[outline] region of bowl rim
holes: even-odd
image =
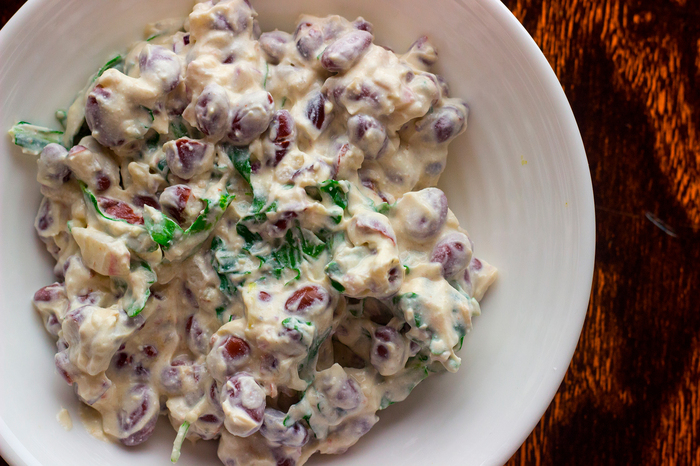
[[[558,367],[567,369],[554,371],[541,382],[541,389],[545,394],[533,402],[526,416],[530,420],[520,437],[511,439],[512,443],[502,445],[501,452],[491,457],[499,464],[505,464],[521,446],[539,422],[554,398],[568,370],[581,335],[590,299],[595,261],[596,227],[593,186],[589,165],[582,139],[573,111],[564,91],[552,67],[532,37],[508,8],[500,0],[472,0],[494,16],[506,32],[511,35],[542,84],[549,94],[565,143],[569,150],[580,202],[579,206],[581,227],[580,241],[581,261],[579,275],[582,279],[571,300],[572,321],[560,336],[559,350],[554,360]],[[23,465],[39,465],[37,460],[12,432],[0,416],[0,456],[10,464]],[[4,50],[22,26],[47,0],[27,0],[0,30],[0,51]],[[455,0],[461,4],[469,0]]]

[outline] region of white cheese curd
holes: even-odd
[[[38,290],[33,299],[48,331],[57,338],[56,368],[82,401],[100,414],[99,434],[131,446],[148,440],[160,415],[167,415],[178,433],[172,459],[177,460],[183,439],[219,439],[219,457],[225,465],[302,465],[314,452],[342,453],[377,423],[377,412],[405,398],[429,374],[459,369],[458,351],[480,308],[478,302],[497,275],[493,267],[474,256],[474,245],[449,209],[444,192],[434,187],[445,166],[448,143],[466,129],[467,104],[450,96],[446,82],[430,71],[438,56],[425,37],[417,40],[403,56],[373,43],[372,25],[363,19],[302,16],[294,32],[260,32],[254,10],[246,0],[200,2],[185,20],[167,20],[148,26],[146,38],[96,72],[67,113],[63,134],[20,122],[10,133],[26,152],[40,154],[37,177],[44,197],[34,225],[55,260],[58,282]]]

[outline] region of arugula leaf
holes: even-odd
[[[176,463],[179,459],[182,445],[186,437],[190,424],[188,421],[184,421],[179,428],[178,433],[174,442],[173,447],[171,454],[171,462]]]
[[[183,121],[182,117],[177,117],[172,120],[169,127],[170,132],[174,135],[176,139],[178,139],[189,136],[189,132]]]
[[[250,156],[250,152],[248,147],[241,147],[228,144],[223,144],[222,146],[236,169],[246,181],[250,184],[251,169]]]
[[[12,127],[9,133],[13,140],[14,144],[22,148],[23,152],[32,155],[39,155],[44,148],[49,144],[53,143],[62,144],[63,136],[63,132],[33,125],[26,122],[22,121]]]
[[[123,298],[123,304],[124,310],[129,317],[134,317],[140,313],[145,307],[148,299],[151,295],[150,286],[154,284],[156,280],[156,275],[151,268],[146,262],[136,262],[131,264],[131,273],[129,279],[135,283],[140,283],[143,281],[146,285],[144,289],[136,289],[133,285],[128,287]]]
[[[117,55],[117,56],[108,61],[105,65],[103,65],[93,79],[92,82],[96,81],[103,73],[109,69],[114,68],[121,70],[124,60],[121,55]]]
[[[146,207],[144,210],[144,225],[152,240],[161,246],[165,250],[169,249],[173,244],[175,238],[181,236],[183,231],[181,227],[174,221],[165,215],[154,209],[150,210]]]
[[[343,209],[343,210],[347,208],[348,198],[348,194],[345,188],[345,186],[336,180],[326,180],[318,187],[322,192],[326,193],[330,196],[334,203]]]
[[[239,235],[244,239],[245,245],[244,249],[250,249],[253,245],[253,244],[257,242],[262,241],[262,237],[258,233],[254,233],[249,230],[246,226],[239,222],[236,226],[236,230]]]

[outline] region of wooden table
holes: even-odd
[[[700,14],[696,0],[504,0],[540,46],[560,80],[577,118],[589,159],[595,193],[598,237],[595,273],[587,320],[572,364],[550,408],[508,465],[623,465],[700,464],[700,238]],[[2,0],[0,12],[3,25],[23,2],[19,0]]]

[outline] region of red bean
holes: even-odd
[[[135,206],[143,208],[146,204],[147,205],[155,209],[160,210],[160,206],[157,199],[150,195],[134,195],[132,202]]]
[[[114,147],[123,145],[126,141],[126,136],[113,118],[112,112],[107,106],[112,97],[112,92],[98,85],[88,94],[86,101],[85,115],[86,121],[93,137],[104,146]]]
[[[147,357],[152,358],[156,357],[158,355],[158,351],[156,347],[152,345],[144,345],[142,349],[142,350]]]
[[[205,143],[187,138],[180,138],[172,144],[168,143],[165,148],[166,150],[166,162],[172,173],[183,179],[189,179],[202,172],[205,157],[209,146]]]
[[[229,126],[230,101],[227,93],[225,89],[216,83],[213,83],[206,86],[198,98],[195,107],[195,117],[198,129],[208,136],[222,136]]]
[[[335,407],[348,411],[357,408],[361,403],[363,395],[359,385],[351,376],[346,376],[344,380],[338,382],[338,386],[330,390],[327,390],[325,394],[329,402]]]
[[[426,239],[435,236],[442,228],[446,220],[448,209],[447,199],[443,192],[437,188],[427,188],[415,193],[426,206],[428,210],[422,209],[418,209],[408,213],[404,227],[411,236],[416,239]]]
[[[295,291],[287,300],[285,304],[285,310],[290,313],[306,313],[309,308],[316,307],[321,307],[325,308],[328,304],[330,300],[328,293],[323,289],[317,286],[311,285],[307,285]]]
[[[365,234],[378,234],[390,240],[394,244],[396,244],[396,237],[388,221],[385,223],[374,217],[360,216],[354,218],[352,222],[357,230]]]
[[[384,126],[376,119],[370,116],[362,114],[358,114],[351,117],[348,121],[348,136],[351,143],[363,151],[365,158],[372,160],[380,157],[388,146],[388,138]]]
[[[430,258],[430,262],[436,262],[441,264],[443,271],[443,275],[448,278],[463,270],[468,266],[472,256],[470,242],[466,235],[462,233],[453,233],[440,240],[434,248]]]
[[[167,187],[160,196],[160,204],[165,212],[182,225],[184,221],[184,212],[192,192],[191,188],[189,186],[181,184]]]
[[[46,146],[42,151],[38,161],[38,171],[39,179],[51,182],[51,185],[57,187],[68,181],[71,175],[71,169],[65,164],[68,152],[61,144],[51,143]]]
[[[438,108],[435,112],[424,117],[416,125],[416,131],[423,136],[424,140],[437,144],[447,143],[456,137],[466,128],[467,108],[466,104],[458,106],[447,106]]]
[[[268,127],[272,119],[272,114],[274,106],[274,101],[271,95],[264,91],[256,91],[244,95],[236,104],[232,111],[233,117],[229,132],[227,137],[234,145],[247,145],[263,133]]]
[[[71,363],[66,350],[60,352],[55,355],[55,365],[58,372],[66,382],[70,385],[74,383],[73,379],[73,375],[76,370]]]
[[[285,110],[280,110],[274,113],[269,129],[269,139],[272,144],[272,149],[275,155],[269,154],[266,166],[276,167],[286,155],[291,145],[294,141],[296,137],[296,129],[294,121],[289,111]]]
[[[94,182],[96,189],[96,193],[101,193],[109,189],[111,185],[111,181],[109,177],[101,170],[100,170],[95,173],[94,178]]]
[[[291,41],[291,35],[285,32],[279,31],[275,31],[263,33],[260,37],[259,42],[262,50],[273,63],[278,63],[283,57],[286,51],[287,44]]]
[[[264,417],[262,425],[260,429],[260,434],[273,446],[283,446],[297,448],[302,447],[310,440],[310,434],[306,427],[300,422],[296,422],[289,426],[285,426],[284,421],[287,414],[272,408],[267,408],[264,413]]]
[[[141,76],[161,82],[162,89],[165,93],[172,91],[180,83],[182,70],[178,56],[173,52],[163,47],[147,44],[140,53],[139,58],[139,65]]]
[[[228,336],[221,345],[222,349],[222,353],[224,357],[231,361],[238,361],[249,356],[250,352],[250,345],[244,340],[235,336]]]
[[[265,398],[265,393],[252,376],[244,372],[241,372],[229,378],[222,389],[221,398],[221,403],[226,415],[224,423],[228,431],[235,435],[242,437],[247,437],[258,431],[262,425],[266,403]],[[232,411],[239,411],[243,411],[249,419],[241,422],[240,414],[233,415]]]
[[[258,297],[260,301],[265,302],[269,302],[272,300],[272,296],[268,293],[264,291],[260,291]]]
[[[369,22],[365,20],[362,17],[358,17],[353,23],[353,27],[358,30],[365,31],[371,33],[373,32],[373,25]]]
[[[209,336],[201,326],[197,317],[197,315],[191,315],[186,322],[187,345],[194,354],[199,354],[206,355],[208,352],[208,346]]]
[[[140,384],[133,387],[126,395],[126,399],[123,400],[122,407],[117,413],[117,419],[120,429],[126,436],[119,440],[126,446],[134,446],[145,442],[153,433],[158,416],[158,408],[156,395],[148,385]],[[149,420],[138,430],[134,432],[134,430],[142,421],[146,416]]]
[[[143,217],[135,213],[129,204],[115,199],[104,197],[97,198],[98,204],[103,213],[114,218],[124,220],[131,224],[138,225],[144,223]]]
[[[38,212],[35,221],[35,227],[39,234],[40,234],[50,228],[54,223],[54,219],[52,209],[52,202],[49,198],[45,197],[42,201]]]
[[[308,101],[306,109],[306,116],[319,131],[321,131],[330,124],[331,115],[326,115],[326,111],[325,106],[327,99],[325,95],[320,93],[317,93]]]
[[[321,56],[321,65],[330,72],[340,72],[350,69],[362,56],[367,50],[371,44],[373,38],[371,33],[361,30],[356,30],[348,33],[329,45],[324,51]]]
[[[324,42],[323,34],[319,29],[319,28],[311,23],[306,22],[299,24],[294,34],[294,38],[296,41],[296,48],[300,55],[305,59],[315,58],[316,54],[315,53]]]
[[[433,46],[429,42],[427,36],[422,36],[413,43],[409,49],[409,53],[415,54],[420,61],[427,66],[432,66],[436,62],[437,58],[437,52]]]

